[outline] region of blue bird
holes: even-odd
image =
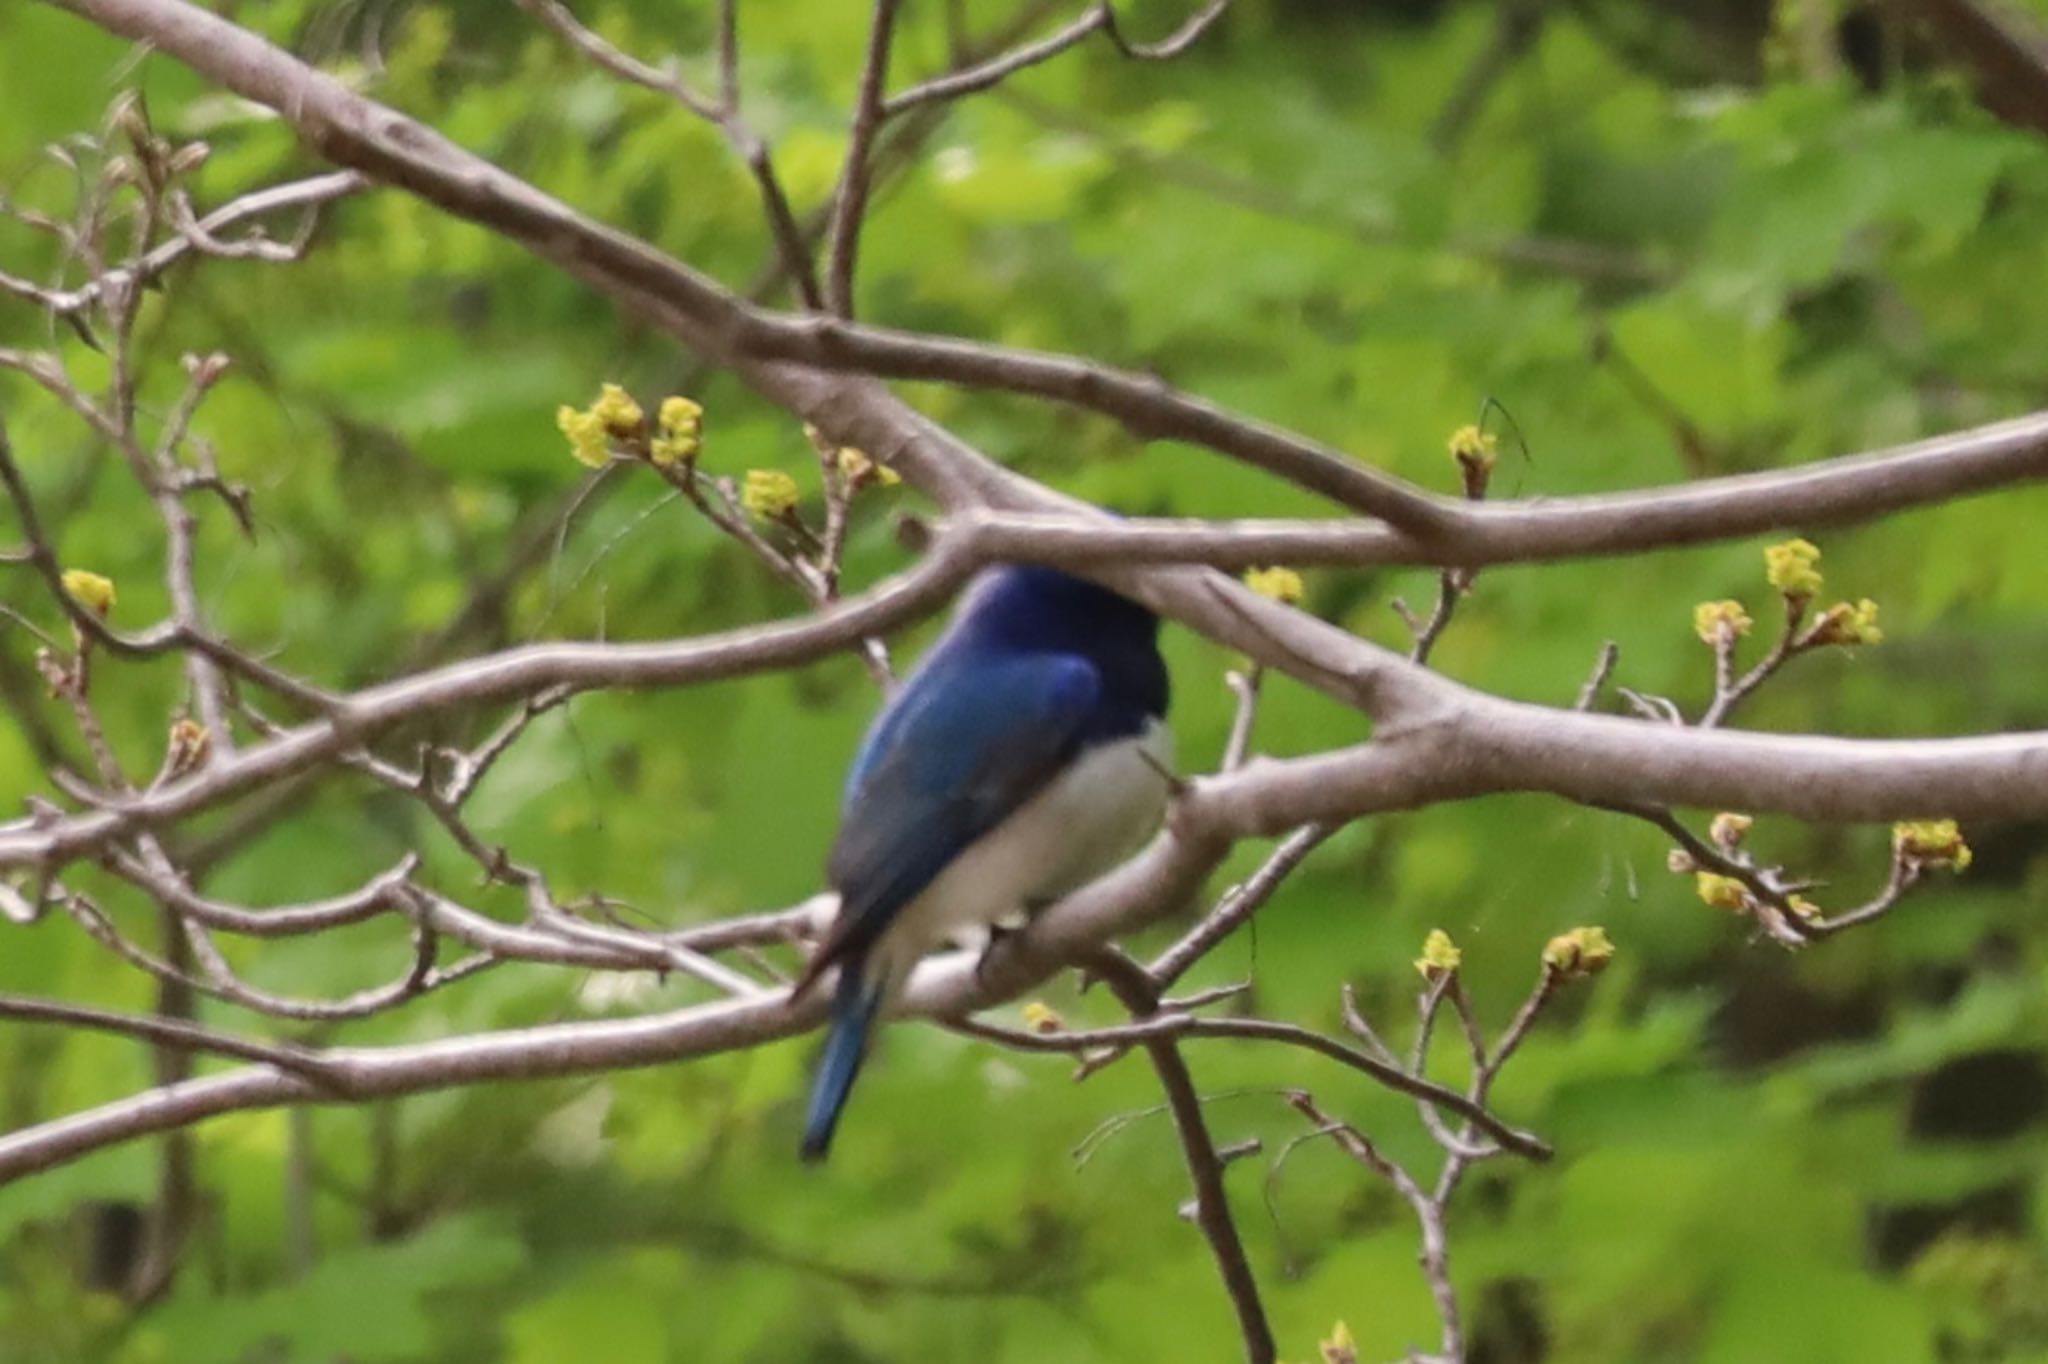
[[[921,956],[949,940],[973,946],[1115,865],[1158,825],[1168,797],[1171,739],[1164,723],[1170,689],[1151,611],[1108,589],[1047,567],[1008,566],[984,571],[970,584],[948,628],[871,725],[849,775],[827,878],[841,899],[835,921],[795,987],[799,995],[832,967],[840,968],[829,1035],[815,1078],[801,1150],[808,1161],[822,1160],[866,1052],[877,1014],[898,993]]]

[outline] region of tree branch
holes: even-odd
[[[1184,1057],[1173,1039],[1163,1036],[1142,1041],[1165,1094],[1195,1191],[1194,1218],[1206,1237],[1238,1317],[1247,1364],[1274,1364],[1276,1346],[1259,1292],[1232,1215],[1224,1179],[1225,1164],[1208,1129],[1201,1100]],[[1095,967],[1140,1024],[1156,1014],[1160,999],[1147,973],[1120,953],[1106,949],[1095,958]]]
[[[358,173],[342,170],[271,187],[236,198],[198,219],[191,228],[153,248],[136,263],[113,269],[71,290],[51,290],[0,271],[0,290],[33,302],[55,316],[72,316],[97,303],[109,289],[128,290],[150,282],[223,231],[251,219],[292,208],[312,209],[363,190],[370,182]]]
[[[853,283],[860,235],[866,215],[873,145],[885,119],[886,84],[899,0],[874,0],[867,52],[859,84],[844,163],[832,209],[824,293],[825,309],[840,318],[853,316]]]
[[[954,99],[992,88],[1012,75],[1050,60],[1075,46],[1093,34],[1102,31],[1125,57],[1143,60],[1162,60],[1178,56],[1202,36],[1227,9],[1232,0],[1211,0],[1177,30],[1155,44],[1132,44],[1122,36],[1111,0],[1097,0],[1086,11],[1054,33],[982,63],[927,80],[884,101],[883,114],[886,119],[923,104]]]

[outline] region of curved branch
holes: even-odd
[[[1066,514],[972,510],[958,516],[985,557],[1078,565],[1198,562],[1232,570],[1274,564],[1351,566],[1394,565],[1465,567],[1552,561],[1677,547],[1762,533],[1857,523],[1890,513],[2048,478],[2048,410],[1904,445],[1777,470],[1708,479],[1669,488],[1529,500],[1461,504],[1442,535],[1418,536],[1386,524],[1364,521],[1217,521],[1133,518],[1114,522]]]
[[[1232,838],[1278,831],[1316,820],[1503,790],[1549,791],[1581,800],[1644,799],[1786,811],[1822,819],[1882,819],[1927,811],[2048,815],[2048,733],[1988,739],[1880,742],[1685,730],[1494,700],[1458,689],[1466,708],[1453,722],[1417,719],[1386,739],[1308,759],[1255,761],[1236,773],[1194,783],[1175,806],[1170,827],[1139,857],[1044,912],[1028,929],[999,943],[985,958],[959,952],[921,965],[896,1013],[950,1018],[1017,997],[1066,964],[1086,958],[1106,939],[1134,931],[1185,902],[1227,854]],[[392,1095],[494,1079],[534,1078],[667,1062],[769,1042],[808,1030],[821,1019],[825,1002],[816,992],[794,1001],[779,992],[721,1001],[646,1018],[556,1025],[403,1047],[327,1052],[337,1084],[349,1098]],[[186,1082],[0,1138],[0,1183],[135,1136],[182,1126],[221,1112],[322,1098],[311,1084],[274,1070],[260,1068]]]
[[[413,122],[355,95],[255,36],[175,0],[53,0],[119,32],[151,41],[210,77],[283,113],[318,150],[521,242],[631,308],[648,313],[685,343],[727,361],[768,398],[888,459],[951,507],[996,500],[1014,510],[1052,510],[1055,498],[1000,471],[865,380],[817,372],[852,368],[887,377],[939,379],[1059,398],[1117,418],[1143,433],[1191,441],[1253,463],[1388,523],[1388,529],[1355,528],[1343,561],[1474,564],[1685,543],[1822,520],[1856,518],[2039,477],[2048,471],[2048,422],[2039,416],[1879,454],[1665,490],[1543,504],[1472,504],[1427,493],[1299,436],[1243,419],[1157,382],[1068,357],[998,348],[756,309],[654,249],[593,222]]]
[[[357,172],[343,171],[314,176],[242,195],[186,225],[181,234],[154,247],[136,263],[110,270],[71,290],[48,289],[0,271],[0,290],[33,302],[57,316],[75,316],[99,300],[109,288],[125,289],[154,280],[187,254],[216,245],[219,232],[243,222],[290,208],[314,209],[367,188],[370,182]]]
[[[137,829],[161,824],[337,758],[393,724],[439,709],[516,700],[550,688],[673,686],[806,663],[937,609],[972,565],[943,546],[914,569],[866,593],[800,620],[673,642],[618,644],[571,643],[532,645],[436,669],[356,694],[334,714],[237,753],[190,776],[98,810],[55,822],[29,821],[0,827],[0,866],[50,866],[93,851]]]
[[[245,29],[180,0],[48,0],[117,33],[149,43],[238,93],[276,109],[315,151],[507,236],[597,288],[625,307],[649,316],[688,346],[731,364],[744,379],[772,401],[874,453],[904,460],[903,472],[952,505],[1013,482],[1005,473],[941,434],[877,387],[817,373],[833,333],[812,331],[809,318],[764,312],[639,240],[599,224],[397,112],[366,99]],[[1367,513],[1425,532],[1442,522],[1442,500],[1288,433],[1234,419],[1207,405],[1187,398],[1167,407],[1188,440],[1223,439],[1226,452],[1266,466]],[[941,438],[951,470],[909,448],[922,439]],[[1142,391],[1149,381],[1122,375],[1110,384]],[[1106,382],[1098,376],[1082,378],[1084,390]],[[798,368],[774,363],[786,357],[806,361]]]
[[[860,79],[844,162],[831,210],[823,294],[826,310],[849,319],[853,313],[853,285],[860,235],[865,223],[872,170],[871,152],[885,120],[885,89],[898,10],[901,0],[874,0],[867,51]]]
[[[1239,416],[1176,389],[1156,377],[1123,371],[1073,356],[994,346],[952,338],[864,325],[826,316],[794,318],[754,313],[735,340],[747,354],[797,361],[826,370],[850,370],[887,378],[938,381],[1054,399],[1109,416],[1140,438],[1178,440],[1211,448],[1264,469],[1343,505],[1430,540],[1445,533],[1454,522],[1458,501],[1423,491],[1300,435]]]
[[[23,1022],[87,1028],[155,1043],[263,1064],[327,1087],[320,1053],[291,1044],[275,1044],[229,1034],[186,1021],[155,1016],[126,1014],[19,995],[0,994],[0,1018]]]
[[[558,0],[515,0],[519,7],[575,48],[595,66],[627,82],[665,95],[698,117],[717,125],[726,113],[722,106],[698,92],[671,69],[654,67],[626,53],[584,25]]]
[[[1167,60],[1186,52],[1222,15],[1232,0],[1211,0],[1179,28],[1153,44],[1132,43],[1121,34],[1116,13],[1109,0],[1099,0],[1055,33],[982,63],[927,80],[884,101],[882,113],[886,119],[923,104],[957,98],[988,90],[1012,75],[1056,57],[1097,32],[1103,32],[1122,55],[1133,60]]]
[[[886,99],[881,110],[884,117],[890,118],[924,104],[958,98],[990,89],[1012,75],[1056,57],[1105,27],[1111,14],[1105,0],[1099,0],[1075,19],[1050,35],[979,64],[929,79]]]
[[[1124,56],[1136,60],[1169,60],[1182,54],[1204,35],[1228,8],[1232,0],[1211,0],[1175,30],[1160,39],[1149,43],[1133,42],[1122,33],[1115,12],[1105,3],[1109,16],[1106,26],[1111,41]]]
[[[763,1044],[804,1032],[821,1020],[827,1006],[823,991],[792,1000],[786,992],[726,999],[641,1018],[565,1023],[386,1048],[331,1049],[320,1053],[325,1089],[275,1067],[261,1066],[190,1080],[0,1136],[0,1185],[142,1135],[182,1128],[221,1113],[327,1099],[385,1097],[493,1080],[549,1077],[658,1064]],[[1030,928],[1012,937],[984,967],[972,953],[956,953],[923,963],[894,1013],[950,1018],[1014,996],[1098,946],[1103,923],[1136,923],[1174,906],[1202,880],[1223,854],[1224,845],[1190,834],[1162,836],[1138,858],[1046,911]]]
[[[212,929],[258,938],[293,936],[322,932],[366,919],[391,908],[403,909],[406,884],[420,862],[417,854],[407,854],[399,863],[350,892],[302,903],[259,909],[227,903],[201,895],[177,876],[158,874],[135,858],[117,851],[108,862],[115,874],[149,893],[173,913]]]

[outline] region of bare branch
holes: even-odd
[[[669,70],[651,67],[619,49],[579,22],[559,0],[517,0],[521,8],[557,33],[600,68],[628,82],[665,94],[690,112],[716,125],[757,183],[767,221],[782,264],[805,307],[815,309],[822,305],[807,235],[796,219],[765,143],[740,113],[736,0],[720,0],[718,48],[720,93],[715,105]]]
[[[1671,488],[1526,501],[1444,502],[1449,523],[1439,535],[1412,535],[1388,525],[1357,521],[1155,520],[1132,518],[1109,526],[1073,514],[983,510],[965,513],[982,548],[993,557],[1082,565],[1200,562],[1232,570],[1277,563],[1306,566],[1423,565],[1472,567],[1610,555],[1675,547],[1824,524],[1850,524],[1909,508],[2048,478],[2048,412],[2035,414],[1891,449],[1849,455],[1783,470],[1707,479]]]
[[[1104,7],[1109,16],[1105,28],[1112,42],[1124,56],[1139,60],[1169,60],[1182,54],[1204,35],[1229,7],[1231,0],[1210,0],[1175,31],[1152,43],[1133,42],[1123,35],[1113,9],[1106,3]]]
[[[1287,1101],[1314,1125],[1314,1135],[1331,1135],[1345,1153],[1389,1183],[1411,1207],[1422,1233],[1421,1263],[1443,1324],[1443,1344],[1439,1364],[1456,1364],[1464,1358],[1462,1317],[1449,1276],[1448,1243],[1443,1206],[1424,1191],[1401,1165],[1382,1154],[1365,1135],[1352,1126],[1328,1116],[1305,1090],[1290,1092]]]
[[[1596,658],[1595,666],[1580,690],[1572,708],[1579,712],[1589,711],[1597,701],[1602,689],[1611,677],[1619,658],[1619,645],[1611,640],[1604,643]]]
[[[45,1023],[110,1032],[152,1042],[271,1066],[321,1085],[328,1082],[319,1053],[290,1044],[274,1044],[224,1033],[192,1023],[151,1016],[131,1015],[23,996],[0,994],[0,1017],[27,1023]]]
[[[887,74],[899,0],[875,0],[868,45],[850,128],[848,147],[832,210],[824,293],[826,310],[841,318],[853,316],[853,284],[860,234],[864,224],[872,170],[870,155],[884,119]]]
[[[1112,23],[1112,12],[1106,0],[1099,0],[1074,20],[1046,37],[1018,47],[985,62],[925,81],[886,99],[882,114],[887,119],[923,104],[954,99],[989,89],[1012,75],[1056,57]]]
[[[1197,41],[1229,6],[1231,0],[1211,0],[1177,30],[1153,44],[1132,43],[1123,36],[1111,0],[1099,0],[1058,31],[982,63],[925,81],[886,100],[882,113],[888,118],[923,104],[957,98],[990,89],[1012,75],[1057,57],[1099,31],[1104,33],[1123,56],[1138,60],[1164,60],[1180,55]]]
[[[1166,1096],[1195,1190],[1194,1218],[1207,1238],[1238,1317],[1247,1364],[1274,1364],[1276,1346],[1260,1295],[1229,1207],[1224,1178],[1226,1163],[1218,1153],[1187,1063],[1172,1039],[1160,1038],[1143,1043]],[[1113,948],[1098,955],[1095,967],[1140,1022],[1156,1014],[1159,996],[1146,972]]]
[[[1157,957],[1146,970],[1161,991],[1169,989],[1186,971],[1251,917],[1268,901],[1286,878],[1318,846],[1335,832],[1334,824],[1309,824],[1293,831],[1251,876],[1229,890],[1205,917]]]
[[[721,115],[729,117],[737,112],[740,102],[738,29],[737,15],[738,0],[719,0],[718,23],[718,55],[720,90],[719,103]]]
[[[271,213],[296,208],[314,209],[367,188],[370,181],[354,171],[340,171],[307,178],[243,195],[188,224],[180,234],[156,246],[136,262],[118,267],[72,290],[51,290],[0,272],[0,290],[33,302],[57,317],[74,316],[99,302],[110,289],[132,290],[155,279],[203,243],[220,244],[220,234],[227,229]],[[303,236],[315,219],[309,216],[299,235]]]
[[[1473,505],[1425,494],[1294,437],[1244,421],[1154,383],[1073,360],[864,328],[829,318],[778,318],[751,308],[702,277],[585,219],[408,120],[370,103],[229,23],[165,0],[60,0],[68,8],[157,45],[234,89],[279,109],[320,149],[518,240],[632,307],[648,312],[688,344],[725,356],[770,397],[884,458],[953,506],[998,492],[1018,510],[1019,484],[876,391],[855,381],[826,382],[769,362],[779,359],[895,377],[945,379],[1060,397],[1118,416],[1142,431],[1206,444],[1270,469],[1406,531],[1412,557],[1442,562],[1498,561],[1536,555],[1536,546],[1498,543],[1559,533],[1562,528],[1551,506]],[[1570,526],[1576,554],[1685,543],[1790,524],[1864,516],[2039,476],[2048,465],[2048,418],[2036,417],[1859,461],[1711,482],[1666,492],[1594,500],[1592,523]],[[1479,536],[1497,540],[1476,555],[1463,547]]]
[[[619,78],[667,96],[708,122],[719,123],[723,112],[720,105],[697,92],[675,72],[650,66],[620,49],[580,23],[570,11],[556,0],[515,0],[524,11],[553,30],[598,67]]]
[[[190,889],[181,878],[161,877],[136,858],[117,852],[108,864],[118,875],[150,893],[174,913],[215,929],[252,937],[283,937],[322,932],[361,921],[384,911],[404,909],[405,886],[418,864],[418,856],[409,854],[396,865],[353,891],[323,899],[265,909],[253,909],[208,898]]]
[[[104,845],[134,828],[170,820],[333,760],[388,727],[439,709],[509,701],[561,687],[673,685],[744,674],[822,656],[865,636],[936,609],[967,569],[960,557],[941,552],[901,578],[796,623],[746,629],[674,643],[533,645],[458,664],[356,694],[336,714],[247,749],[201,773],[49,827],[0,826],[0,866],[67,858]]]
[[[1428,1104],[1446,1108],[1495,1138],[1503,1147],[1534,1160],[1548,1160],[1553,1152],[1539,1137],[1517,1129],[1463,1096],[1408,1069],[1393,1065],[1311,1030],[1275,1020],[1255,1018],[1206,1018],[1183,1012],[1154,1012],[1126,1025],[1094,1029],[1065,1029],[1048,1032],[1020,1032],[976,1023],[969,1031],[1025,1051],[1087,1053],[1189,1039],[1229,1039],[1271,1041],[1312,1051],[1358,1071],[1389,1088]]]

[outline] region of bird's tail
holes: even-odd
[[[800,1153],[806,1162],[818,1162],[826,1156],[836,1125],[866,1054],[870,1033],[883,996],[883,981],[878,977],[868,977],[860,961],[842,962],[828,1040],[814,1080]]]

